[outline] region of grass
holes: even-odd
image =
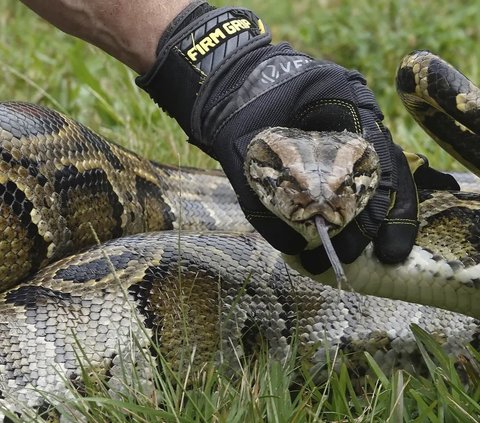
[[[103,423],[151,422],[200,423],[273,422],[277,423],[334,421],[339,422],[469,422],[474,423],[480,420],[480,386],[477,372],[472,371],[475,364],[465,362],[463,367],[449,358],[433,339],[418,327],[413,327],[414,333],[423,359],[427,364],[429,374],[424,377],[415,377],[400,370],[391,375],[385,375],[368,353],[371,370],[362,382],[352,378],[344,357],[340,354],[329,358],[323,370],[331,376],[322,383],[316,383],[306,367],[292,356],[283,362],[271,360],[263,350],[252,363],[240,362],[239,369],[229,377],[211,362],[199,370],[192,367],[190,359],[184,360],[178,369],[172,369],[170,363],[163,359],[159,350],[154,351],[160,356],[158,361],[145,356],[154,384],[154,394],[143,388],[138,373],[127,370],[114,385],[119,387],[113,391],[104,377],[88,370],[88,361],[84,360],[83,387],[80,394],[72,385],[69,399],[44,394],[46,400],[59,404],[67,421],[78,421],[82,415],[88,422]],[[55,409],[49,409],[43,417],[55,420]],[[10,414],[11,421],[21,423],[23,419]],[[479,352],[471,351],[476,357],[476,364],[480,365]],[[472,376],[464,378],[467,371]]]
[[[252,366],[244,366],[236,380],[227,378],[211,365],[188,384],[162,360],[162,377],[157,377],[157,402],[135,391],[129,396],[112,397],[95,380],[87,381],[88,397],[77,397],[74,406],[87,416],[99,415],[98,421],[148,421],[203,422],[266,421],[270,422],[349,421],[432,422],[455,421],[475,422],[480,420],[480,382],[474,370],[468,372],[467,380],[462,379],[454,364],[427,335],[417,329],[416,334],[423,358],[429,365],[429,378],[415,377],[402,372],[385,376],[371,360],[372,377],[365,381],[363,392],[355,392],[352,381],[344,364],[324,385],[317,386],[308,378],[295,395],[288,390],[294,381],[298,363],[292,362],[282,364],[262,357]],[[297,48],[318,57],[328,58],[348,67],[356,68],[366,75],[386,116],[386,122],[398,142],[407,149],[426,153],[432,164],[443,169],[460,168],[449,157],[432,145],[406,114],[394,92],[393,76],[400,58],[412,49],[425,48],[438,53],[459,67],[474,80],[480,81],[479,61],[475,54],[480,43],[480,28],[478,24],[478,5],[475,1],[443,0],[421,2],[410,0],[298,0],[294,2],[269,0],[243,0],[239,5],[252,8],[271,26],[275,41],[288,40]],[[98,132],[150,158],[162,162],[207,167],[217,166],[212,160],[185,142],[185,136],[174,122],[164,114],[135,86],[133,73],[98,50],[59,32],[37,18],[16,0],[5,0],[0,13],[0,67],[3,78],[0,88],[0,100],[25,100],[50,106],[74,117]],[[216,6],[232,3],[216,0]]]

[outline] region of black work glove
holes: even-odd
[[[148,92],[155,102],[176,119],[188,135],[191,142],[219,161],[238,196],[240,204],[247,218],[272,246],[287,254],[300,254],[303,266],[312,273],[324,272],[330,265],[322,246],[315,250],[305,251],[306,242],[303,237],[265,208],[247,183],[244,173],[244,158],[247,147],[252,138],[266,127],[280,126],[319,131],[348,131],[358,133],[372,143],[380,159],[381,179],[375,195],[362,213],[332,240],[341,262],[348,263],[356,259],[371,240],[375,243],[377,256],[384,262],[393,263],[405,260],[413,245],[417,231],[417,197],[414,183],[405,157],[393,143],[389,132],[382,124],[383,116],[362,75],[355,71],[349,71],[333,63],[317,60],[294,50],[287,44],[272,45],[270,34],[261,21],[251,11],[239,8],[214,8],[203,2],[197,2],[189,5],[172,23],[159,42],[156,63],[150,71],[137,79],[137,84]]]

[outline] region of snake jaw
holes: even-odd
[[[245,166],[247,180],[267,209],[271,211],[304,236],[311,247],[320,244],[314,220],[316,216],[321,216],[324,220],[330,236],[334,236],[363,209],[374,192],[379,180],[378,158],[372,147],[358,135],[346,132],[338,133],[307,132],[294,129],[272,128],[264,131],[252,140],[247,151]]]

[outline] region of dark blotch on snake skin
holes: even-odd
[[[62,280],[71,281],[74,283],[84,283],[93,280],[99,280],[112,273],[111,265],[116,270],[126,269],[130,261],[137,256],[133,253],[128,251],[117,255],[112,255],[108,257],[108,260],[103,257],[78,265],[69,265],[66,269],[61,269],[56,272],[54,277]]]
[[[1,160],[9,165],[13,168],[14,167],[21,166],[28,170],[29,174],[37,179],[37,181],[40,186],[44,187],[47,182],[46,177],[39,172],[39,163],[36,161],[26,157],[23,157],[19,160],[14,159],[12,153],[1,147],[0,148],[0,152]]]
[[[163,200],[164,196],[163,190],[167,190],[169,187],[162,187],[144,179],[137,177],[135,183],[139,203],[142,204],[144,216],[152,217],[146,221],[152,221],[156,222],[151,225],[156,230],[169,230],[173,229],[173,223],[175,220],[175,215],[168,204]],[[155,204],[155,210],[151,211],[152,207],[152,204]]]
[[[25,228],[28,238],[33,240],[33,248],[29,253],[32,271],[37,270],[41,264],[42,259],[46,254],[47,248],[47,244],[41,235],[39,234],[37,225],[32,222],[30,213],[34,207],[30,200],[27,199],[24,192],[18,188],[16,184],[12,181],[9,181],[5,184],[0,184],[0,198],[2,203],[6,206],[17,216],[22,226]]]
[[[69,196],[78,189],[86,193],[90,198],[96,194],[102,194],[107,196],[108,202],[111,206],[111,214],[113,219],[117,224],[112,230],[112,237],[116,238],[121,236],[123,232],[122,225],[122,221],[123,207],[109,180],[109,176],[101,169],[93,169],[83,172],[79,172],[77,168],[73,165],[69,165],[55,172],[54,185],[55,192],[60,193],[61,205],[64,210],[68,210],[70,201]]]
[[[452,195],[460,200],[467,201],[478,201],[478,197],[479,195],[478,193],[462,192],[451,191],[450,194],[452,194]]]
[[[34,286],[24,285],[7,293],[5,299],[6,303],[12,303],[18,306],[24,306],[27,308],[36,308],[40,298],[44,297],[53,298],[59,301],[66,301],[70,300],[71,294],[38,286]]]
[[[145,274],[142,281],[132,285],[128,288],[128,292],[132,295],[139,311],[141,315],[145,317],[144,324],[146,328],[151,329],[154,327],[155,321],[155,314],[150,305],[152,287],[154,279],[166,277],[168,270],[164,269],[160,266],[154,266],[156,267],[151,267],[145,270]]]
[[[419,190],[418,193],[419,203],[421,203],[427,200],[432,199],[434,195],[434,191],[421,189],[423,190]]]
[[[416,86],[415,79],[415,75],[410,67],[406,67],[398,69],[397,76],[397,85],[401,85],[403,91],[407,93],[414,93]]]

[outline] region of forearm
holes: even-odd
[[[155,59],[155,50],[160,37],[168,25],[191,0],[145,0],[139,1],[119,0],[20,0],[39,15],[63,31],[82,39],[102,49],[140,74],[146,72],[151,66]]]

